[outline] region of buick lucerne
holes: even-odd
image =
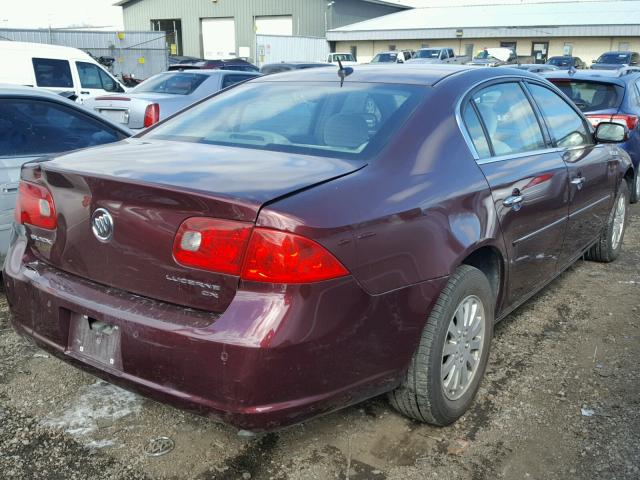
[[[289,425],[387,392],[393,406],[411,418],[439,425],[451,424],[469,408],[483,378],[495,322],[506,316],[581,257],[609,263],[620,253],[627,219],[628,183],[634,174],[628,155],[616,145],[629,135],[624,125],[601,121],[594,130],[584,116],[556,87],[535,74],[513,69],[479,69],[449,65],[407,65],[405,69],[369,66],[304,70],[258,78],[206,99],[130,139],[23,166],[13,241],[3,270],[14,328],[53,354],[108,381],[180,407],[195,410],[247,430],[261,431]]]

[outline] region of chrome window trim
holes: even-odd
[[[509,160],[514,160],[527,157],[561,152],[565,151],[565,148],[553,147],[547,148],[534,150],[504,155],[489,157],[482,159],[476,160],[479,165],[483,165],[493,163],[501,162]]]
[[[478,165],[482,165],[527,157],[532,156],[566,151],[576,148],[582,149],[592,146],[600,146],[597,143],[575,147],[553,147],[505,155],[496,156],[492,156],[484,158],[480,157],[470,136],[462,115],[462,107],[472,91],[480,87],[485,83],[490,84],[497,80],[520,82],[530,82],[548,88],[548,86],[538,79],[525,76],[503,75],[479,81],[466,90],[458,100],[455,107],[455,117],[460,131],[474,159]],[[504,82],[494,82],[498,84]],[[576,112],[576,109],[572,107]]]

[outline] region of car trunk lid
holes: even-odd
[[[254,223],[263,204],[358,170],[363,164],[334,159],[177,142],[131,139],[121,143],[67,155],[23,170],[23,178],[35,177],[51,191],[59,223],[55,232],[39,230],[31,238],[31,247],[35,254],[57,268],[112,288],[184,306],[216,312],[224,311],[234,296],[239,283],[239,276],[215,273],[179,265],[173,257],[173,245],[176,233],[182,222],[191,217],[206,217]],[[92,229],[92,217],[98,208],[108,211],[113,220],[113,237],[105,242],[99,241]]]

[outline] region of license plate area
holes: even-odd
[[[126,110],[108,109],[98,109],[99,113],[104,116],[115,122],[124,124],[128,123],[128,116]]]
[[[68,348],[68,353],[73,356],[81,358],[99,366],[122,371],[121,341],[121,331],[119,327],[99,320],[86,315],[70,312],[70,317]]]

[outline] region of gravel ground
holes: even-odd
[[[407,420],[391,410],[384,398],[377,398],[351,408],[279,432],[253,438],[245,438],[229,427],[159,404],[111,386],[40,352],[9,329],[6,302],[0,299],[0,477],[21,479],[166,478],[218,479],[458,479],[640,479],[640,257],[640,206],[633,206],[622,257],[612,265],[579,262],[537,296],[497,326],[487,375],[471,411],[452,427],[434,428]],[[176,447],[166,455],[154,457],[145,456],[144,447],[151,438],[170,436]]]

